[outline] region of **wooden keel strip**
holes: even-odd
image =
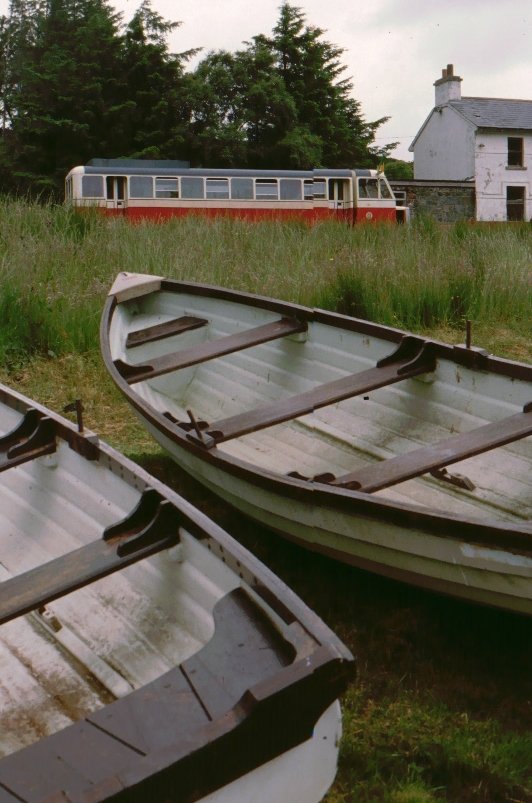
[[[177,352],[155,358],[148,364],[132,365],[125,363],[121,360],[116,360],[114,364],[121,375],[131,384],[149,379],[241,350],[290,335],[305,332],[308,324],[286,316],[276,321],[214,340],[204,342]]]
[[[0,624],[32,611],[60,597],[177,543],[179,539],[179,518],[177,510],[165,500],[159,500],[154,509],[154,491],[148,490],[142,496],[139,504],[128,518],[106,530],[102,538],[1,583],[0,588]],[[148,521],[144,521],[146,513],[150,514]]]
[[[129,332],[126,341],[126,348],[130,349],[141,345],[153,342],[199,328],[208,324],[208,319],[200,318],[193,316],[181,316],[181,317],[135,331]]]
[[[311,413],[317,409],[434,370],[435,362],[430,344],[415,340],[416,353],[412,354],[412,340],[407,350],[402,345],[391,355],[378,363],[376,367],[323,384],[309,391],[284,399],[279,400],[268,405],[212,423],[203,434],[202,442],[208,445],[214,445],[209,439],[219,443]]]
[[[383,489],[488,451],[523,438],[532,434],[532,402],[525,406],[522,412],[502,420],[490,423],[469,432],[458,434],[432,445],[383,461],[332,480],[330,484],[370,493]]]

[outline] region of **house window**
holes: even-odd
[[[508,137],[508,167],[522,167],[524,164],[524,141],[522,137]]]
[[[513,186],[507,186],[506,191],[507,221],[523,221],[525,218],[525,187]]]

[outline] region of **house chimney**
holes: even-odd
[[[462,80],[459,76],[454,76],[454,68],[453,64],[448,64],[447,67],[442,69],[442,77],[435,81],[435,105],[438,106],[444,105],[450,101],[461,99],[461,89],[460,85]]]

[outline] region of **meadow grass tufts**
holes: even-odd
[[[158,225],[105,219],[94,213],[79,215],[64,206],[0,200],[0,380],[59,412],[75,398],[83,399],[86,426],[187,497],[258,555],[336,631],[358,658],[358,677],[342,699],[344,726],[338,775],[326,803],[437,803],[503,803],[532,801],[532,621],[434,596],[334,562],[288,543],[240,517],[179,471],[136,420],[104,370],[99,354],[98,332],[101,309],[116,274],[122,269],[226,286],[366,318],[450,342],[463,342],[465,321],[473,321],[473,343],[522,361],[532,360],[532,240],[530,226],[439,225],[427,217],[408,226],[348,226],[331,222],[312,227],[274,222],[252,223],[229,219],[207,220],[191,217]]]

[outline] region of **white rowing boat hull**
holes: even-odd
[[[0,385],[0,712],[0,801],[74,800],[81,801],[166,799],[179,801],[320,800],[334,780],[341,726],[338,698],[350,675],[351,656],[324,624],[277,578],[205,516],[131,462],[46,409]]]
[[[407,367],[413,375],[394,374],[394,357],[403,333],[363,321],[219,289],[162,280],[155,290],[151,276],[147,293],[130,296],[128,274],[113,289],[102,320],[102,352],[112,376],[145,426],[182,468],[243,513],[310,548],[372,571],[457,597],[532,615],[532,439],[532,368],[463,348],[413,340],[414,358]],[[159,337],[159,328],[187,319],[185,331]],[[351,382],[357,393],[333,399],[339,382]],[[398,357],[399,371],[409,362]]]

